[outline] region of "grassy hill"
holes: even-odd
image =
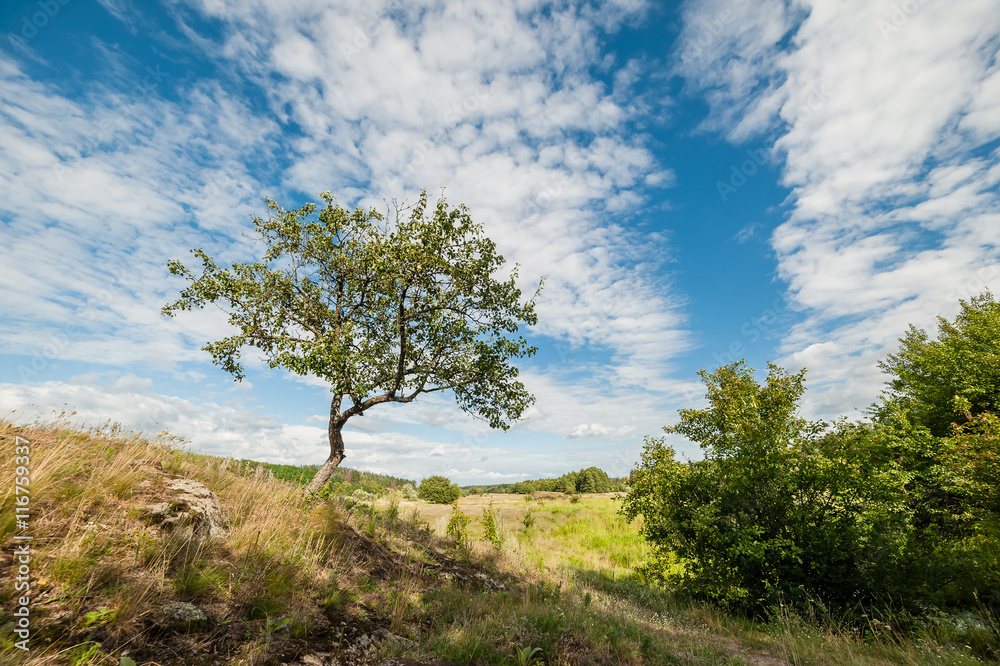
[[[874,625],[862,632],[838,627],[836,618],[800,617],[785,613],[765,624],[728,616],[713,607],[676,600],[635,573],[648,553],[634,526],[623,521],[612,498],[526,500],[520,496],[462,498],[457,509],[404,501],[398,489],[375,501],[349,501],[338,495],[307,501],[299,478],[287,480],[263,464],[247,464],[177,449],[168,437],[150,440],[113,428],[83,432],[60,426],[19,427],[0,422],[2,505],[0,509],[0,608],[0,664],[213,664],[397,664],[789,664],[983,663],[986,656],[964,642],[966,634],[935,629],[901,638],[888,627]],[[14,553],[27,542],[30,548],[28,590],[13,589],[21,567]],[[21,595],[28,597],[30,652],[18,648]],[[455,510],[470,520],[460,539],[446,535]],[[26,526],[17,521],[20,496],[28,497]],[[28,447],[28,461],[15,461],[19,445]],[[30,492],[18,496],[18,482]]]

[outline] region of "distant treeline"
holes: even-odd
[[[576,472],[570,472],[557,478],[548,478],[522,481],[511,484],[503,484],[468,486],[462,487],[463,491],[469,494],[500,493],[528,494],[535,492],[563,492],[573,494],[602,493],[626,490],[627,478],[612,478],[599,468],[593,466]]]
[[[333,494],[350,494],[357,489],[376,494],[384,494],[387,490],[402,489],[407,483],[414,489],[416,485],[413,480],[375,473],[356,470],[349,468],[337,467],[327,484]],[[271,472],[275,478],[294,482],[306,486],[313,478],[319,469],[319,465],[309,465],[299,466],[276,464],[242,459],[239,464],[248,471],[253,471],[258,467],[263,466],[265,470]]]

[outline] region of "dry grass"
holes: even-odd
[[[708,606],[678,601],[636,577],[634,567],[649,555],[634,526],[622,521],[611,497],[526,502],[522,496],[463,497],[459,506],[475,519],[491,501],[500,518],[500,549],[482,541],[482,525],[472,522],[470,546],[461,549],[442,536],[451,508],[399,501],[398,495],[372,506],[306,500],[299,485],[273,479],[260,468],[250,473],[229,460],[185,452],[167,435],[145,439],[112,426],[84,433],[64,424],[19,427],[0,421],[0,450],[10,460],[16,434],[31,441],[31,503],[33,626],[31,659],[14,648],[9,617],[0,621],[0,659],[3,663],[118,664],[125,653],[141,664],[280,663],[311,649],[335,653],[342,664],[378,663],[389,656],[449,659],[456,663],[511,664],[518,648],[540,647],[546,664],[788,664],[978,663],[964,647],[876,633],[863,638],[826,620],[785,615],[765,626],[734,618]],[[226,518],[226,534],[210,540],[193,539],[183,531],[166,532],[146,523],[141,506],[162,497],[169,474],[198,479],[217,494]],[[13,467],[0,468],[1,580],[12,580]],[[157,609],[170,600],[190,601],[207,612],[208,625],[191,631],[165,630],[156,622]],[[382,628],[397,636],[350,653],[350,641]],[[11,585],[3,584],[0,600],[6,613],[14,607]],[[529,510],[535,521],[529,527],[524,519]]]
[[[93,432],[80,432],[69,427],[38,425],[22,429],[2,422],[0,436],[4,453],[13,453],[15,435],[28,439],[31,447],[30,534],[33,538],[32,591],[36,599],[34,655],[71,659],[80,645],[96,641],[118,652],[142,653],[151,640],[150,619],[163,600],[194,601],[213,611],[218,622],[261,619],[283,613],[305,635],[319,610],[313,591],[319,581],[337,580],[346,565],[337,548],[343,519],[335,503],[308,503],[299,489],[261,474],[243,477],[230,461],[184,452],[169,435],[148,439],[110,425]],[[142,506],[162,499],[164,480],[171,474],[198,479],[215,492],[226,511],[227,532],[223,538],[206,541],[192,539],[182,531],[163,533],[143,520]],[[4,490],[0,536],[7,542],[15,530],[12,467],[0,469],[0,487]],[[18,659],[18,651],[10,649],[9,625],[4,649],[8,657]],[[0,570],[10,580],[10,557],[0,562]],[[7,607],[12,603],[10,586],[5,586],[1,599]]]

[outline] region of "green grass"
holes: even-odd
[[[332,626],[385,626],[414,644],[387,641],[374,648],[372,663],[394,656],[475,664],[513,665],[525,649],[537,647],[544,664],[735,664],[744,663],[849,664],[975,664],[987,662],[989,638],[958,628],[900,635],[876,626],[862,636],[831,618],[783,613],[768,623],[755,623],[704,605],[681,600],[642,579],[636,568],[652,554],[634,525],[621,519],[614,499],[584,496],[580,501],[525,502],[520,497],[496,503],[496,540],[485,542],[480,508],[468,509],[470,546],[461,548],[409,516],[410,509],[359,503],[352,509],[336,498],[307,501],[298,482],[275,478],[260,467],[187,452],[119,432],[80,433],[60,428],[16,429],[0,422],[0,445],[10,447],[15,433],[37,442],[32,479],[37,551],[32,570],[40,590],[54,594],[34,610],[40,628],[33,658],[57,663],[119,664],[124,648],[137,663],[179,664],[197,660],[188,653],[168,662],[160,658],[169,635],[146,630],[148,610],[168,600],[190,601],[212,611],[217,634],[195,633],[186,644],[239,656],[246,663],[263,663],[294,648],[294,640],[341,649],[318,620],[323,614]],[[193,545],[177,532],[159,534],[141,521],[141,494],[155,488],[153,468],[131,464],[139,458],[161,464],[166,471],[200,480],[217,494],[228,518],[226,535],[211,543]],[[0,619],[0,662],[29,663],[13,646],[13,625]],[[438,557],[449,557],[448,572],[437,570]],[[523,516],[530,510],[535,522],[526,528]],[[0,510],[13,513],[9,497]]]

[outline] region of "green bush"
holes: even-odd
[[[419,498],[433,503],[448,504],[453,502],[461,496],[461,490],[457,485],[452,483],[445,477],[436,475],[425,478],[420,484],[417,490],[417,494]]]
[[[890,399],[875,409],[876,415],[886,406],[899,405],[907,411],[913,423],[928,428],[936,437],[947,437],[955,420],[963,422],[975,415],[1000,412],[1000,304],[988,291],[967,301],[960,301],[960,311],[954,321],[938,318],[938,340],[931,340],[926,332],[912,325],[900,342],[899,351],[878,364],[892,378],[887,382]],[[967,414],[955,411],[954,396],[962,396],[968,404]]]
[[[664,429],[667,434],[682,434],[701,445],[705,459],[687,464],[678,462],[663,438],[647,438],[645,450],[622,509],[627,518],[643,517],[642,531],[657,549],[660,567],[653,572],[666,577],[693,596],[710,599],[737,610],[765,611],[804,586],[829,592],[857,572],[856,548],[838,549],[827,540],[840,534],[857,534],[860,516],[846,500],[861,490],[848,473],[842,474],[849,487],[830,500],[836,509],[820,516],[821,506],[812,497],[822,497],[823,476],[834,468],[821,462],[804,468],[793,460],[796,451],[809,449],[815,459],[820,454],[812,443],[822,426],[797,417],[796,404],[803,391],[804,371],[792,376],[771,364],[765,386],[758,385],[751,370],[740,361],[721,368],[715,373],[700,372],[708,388],[709,409],[681,409],[681,423]],[[682,574],[667,575],[674,555],[686,563]],[[836,590],[847,598],[855,590]]]
[[[499,513],[491,501],[488,506],[483,508],[481,519],[480,519],[483,526],[484,534],[484,540],[490,543],[498,550],[502,548],[502,543],[501,532],[499,522]]]
[[[459,509],[457,502],[452,505],[452,512],[446,530],[446,535],[452,536],[460,547],[467,547],[469,541],[468,526],[472,518]]]
[[[797,415],[797,404],[804,391],[804,371],[791,375],[771,363],[765,384],[759,385],[743,361],[700,374],[707,387],[708,408],[680,410],[680,423],[663,429],[668,435],[682,435],[702,446],[704,459],[680,463],[665,438],[649,438],[621,509],[626,518],[643,517],[641,530],[658,555],[646,571],[686,593],[740,611],[766,615],[783,602],[820,603],[861,614],[893,606],[905,613],[926,615],[932,608],[976,610],[1000,595],[1000,428],[995,389],[1000,371],[1000,307],[987,294],[965,304],[954,324],[941,319],[941,341],[929,341],[925,333],[911,327],[899,354],[881,366],[891,374],[890,391],[871,409],[872,423],[808,422]],[[947,390],[934,387],[939,378]]]

